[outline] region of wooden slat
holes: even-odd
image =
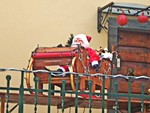
[[[44,59],[38,59],[34,60],[33,64],[35,68],[36,67],[43,66],[47,66],[60,65],[70,65],[73,57],[67,57],[65,58],[58,58]]]
[[[1,104],[0,109],[1,113],[4,113],[5,109],[5,96],[3,94],[1,97]]]
[[[56,107],[61,108],[62,98],[61,96],[53,96],[52,94],[51,99],[51,105],[54,106],[58,106]],[[119,98],[118,102],[118,106],[120,110],[127,110],[128,106],[128,99],[126,98]],[[65,97],[65,101],[64,99],[65,104],[65,108],[71,107],[75,107],[75,97]],[[78,98],[78,107],[83,108],[88,108],[89,106],[89,101],[88,99]],[[92,102],[92,108],[99,109],[103,108],[102,107],[102,99],[100,98],[98,99],[93,99]],[[24,104],[34,104],[34,95],[29,94],[25,94],[24,97]],[[38,105],[47,105],[48,103],[48,96],[44,95],[39,95],[38,98]],[[105,99],[105,109],[113,109],[113,108],[115,105],[115,99]],[[9,96],[10,98],[9,102],[12,103],[18,103],[19,95],[15,93],[11,93]],[[131,99],[132,106],[131,107],[133,108],[142,106],[141,105],[141,100],[139,99]],[[0,97],[5,99],[6,93],[2,93],[1,91],[0,96]],[[150,99],[146,100],[144,100],[145,105],[149,105],[150,103]]]
[[[131,47],[119,46],[118,45],[118,49],[116,50],[118,50],[118,54],[121,56],[121,60],[123,61],[127,61],[138,62],[148,63],[148,59],[150,59],[148,57],[150,53],[150,52],[147,51],[150,51],[146,48]]]
[[[118,45],[126,46],[141,47],[150,48],[150,38],[148,37],[149,35],[149,33],[145,33],[133,31],[120,30],[119,33],[120,39],[119,37]]]
[[[132,68],[134,72],[133,72],[135,76],[149,76],[150,78],[150,70],[149,72],[150,68],[150,64],[145,63],[131,62],[125,62],[121,61],[121,66],[120,70],[118,70],[119,75],[120,73],[124,75],[127,75],[128,73],[128,69],[131,68]]]
[[[61,48],[57,47],[37,47],[34,52],[41,53],[55,52],[66,52],[71,51],[69,52],[74,51],[78,49],[74,47],[59,47]]]
[[[131,79],[131,93],[137,94],[141,94],[142,90],[142,85],[144,84],[145,87],[144,92],[145,94],[149,94],[148,89],[150,89],[150,80],[148,79],[140,78],[142,79]],[[116,84],[116,82],[118,83],[118,92],[121,93],[128,93],[128,79],[127,79],[120,77],[119,78],[115,78],[114,80]],[[113,85],[114,86],[115,86],[115,84]],[[111,87],[114,88],[115,88],[115,87]]]

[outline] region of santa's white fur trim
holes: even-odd
[[[59,70],[60,68],[63,72],[67,71],[62,67],[58,67]]]
[[[108,49],[106,48],[103,49],[106,51],[108,51]]]
[[[99,63],[97,62],[99,61],[94,61],[90,64],[92,64],[92,66]]]
[[[113,57],[112,53],[102,53],[101,55],[101,59],[104,58],[109,58],[111,61]]]

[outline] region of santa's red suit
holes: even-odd
[[[75,36],[73,37],[75,38],[73,38],[71,46],[73,47],[77,47],[79,44],[85,48],[86,50],[87,48],[89,59],[89,61],[94,69],[98,69],[99,68],[99,64],[100,58],[95,51],[94,49],[93,51],[93,49],[88,46],[90,46],[89,42],[90,42],[92,37],[88,36],[84,34],[79,34]],[[59,66],[58,69],[58,71],[63,72],[69,71],[68,66]]]

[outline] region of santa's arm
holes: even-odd
[[[96,51],[91,48],[88,48],[89,60],[89,62],[98,61],[100,61],[100,58],[96,52]]]

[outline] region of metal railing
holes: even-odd
[[[66,94],[74,94],[75,101],[74,103],[75,111],[73,112],[78,113],[79,103],[79,99],[78,95],[81,94],[88,94],[89,96],[88,103],[89,101],[88,110],[89,108],[89,113],[92,113],[92,107],[93,109],[92,102],[93,102],[92,95],[96,95],[100,97],[101,97],[100,103],[101,101],[101,106],[100,108],[102,113],[106,112],[103,110],[107,109],[106,100],[112,100],[112,98],[114,103],[113,109],[115,113],[119,113],[120,107],[119,109],[120,98],[125,98],[129,101],[125,102],[127,103],[127,107],[126,111],[129,113],[132,113],[132,99],[135,98],[139,100],[140,100],[140,112],[143,113],[147,113],[145,112],[145,108],[144,106],[148,103],[150,103],[150,96],[149,94],[145,94],[145,85],[143,82],[141,85],[141,93],[139,94],[132,93],[131,88],[132,80],[144,79],[150,81],[150,77],[144,76],[135,77],[135,76],[114,75],[106,75],[98,73],[96,74],[89,74],[69,72],[60,74],[57,75],[64,76],[67,74],[72,74],[76,75],[76,91],[74,91],[66,90],[66,81],[64,80],[62,80],[62,89],[60,90],[52,89],[52,83],[51,85],[52,75],[55,76],[56,73],[52,72],[53,71],[41,70],[31,71],[15,69],[16,68],[0,68],[0,72],[11,71],[19,72],[20,74],[21,75],[17,75],[21,77],[20,82],[21,80],[20,87],[11,87],[10,85],[11,79],[11,75],[6,75],[6,87],[0,86],[0,92],[3,91],[7,92],[6,93],[5,98],[5,112],[7,113],[11,113],[16,107],[18,104],[18,113],[24,113],[24,100],[25,92],[34,92],[34,113],[37,113],[38,109],[37,104],[38,106],[38,93],[41,92],[45,92],[48,94],[47,98],[48,102],[47,107],[47,113],[51,113],[51,97],[53,93],[57,93],[61,94],[61,100],[62,104],[61,105],[61,109],[62,113],[65,113],[65,102]],[[25,76],[26,73],[39,73],[42,72],[49,73],[48,82],[48,89],[38,89],[38,85],[39,79],[35,77],[34,79],[35,87],[34,89],[25,88],[25,84],[24,80],[26,79]],[[102,87],[101,92],[98,92],[92,93],[92,81],[88,81],[89,88],[87,89],[90,91],[86,92],[82,92],[78,90],[79,88],[78,84],[79,82],[79,77],[82,76],[100,76],[102,81]],[[113,88],[115,90],[106,92],[105,89],[105,80],[108,78],[112,79],[123,78],[128,81],[128,92],[126,93],[119,93],[119,86],[118,82],[114,82],[114,83],[110,85],[114,85]],[[10,96],[11,92],[9,91],[19,91],[19,99],[18,103],[14,108],[10,110],[9,106],[10,102]],[[2,98],[1,96],[1,100],[2,102]],[[146,91],[149,92],[150,94],[150,91]],[[106,96],[107,98],[107,99],[105,98]],[[144,102],[146,101],[147,103]]]

